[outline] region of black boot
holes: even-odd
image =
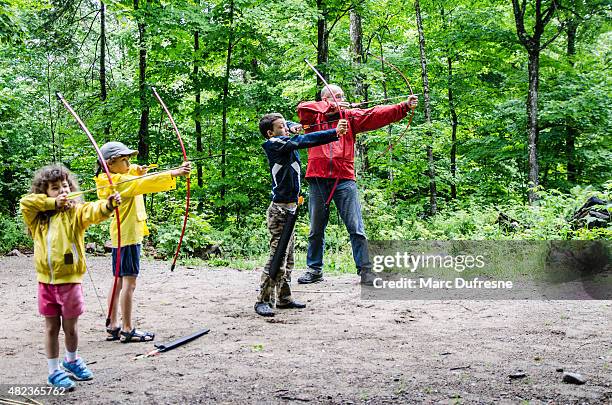
[[[364,270],[359,273],[361,279],[360,283],[363,285],[368,286],[373,286],[374,280],[380,277],[375,273],[370,270]]]
[[[323,281],[323,278],[322,273],[316,273],[309,271],[308,270],[305,274],[298,278],[298,283],[301,284],[309,284],[317,282]]]
[[[279,309],[302,309],[306,307],[306,304],[293,300],[286,303],[280,303],[275,306]]]

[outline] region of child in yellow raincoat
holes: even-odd
[[[40,314],[45,317],[45,346],[49,371],[48,384],[62,389],[71,390],[76,386],[73,380],[91,380],[94,376],[83,360],[77,355],[78,343],[78,318],[84,311],[84,302],[81,282],[86,270],[84,240],[84,233],[88,226],[104,221],[110,216],[115,206],[122,202],[119,194],[108,194],[106,200],[84,203],[68,198],[68,193],[78,191],[78,186],[74,177],[64,166],[52,165],[41,168],[35,175],[32,182],[31,193],[23,197],[20,202],[21,211],[29,231],[34,241],[34,259],[38,283],[38,304]],[[59,350],[59,332],[62,325],[65,335],[66,356],[60,367]]]
[[[119,280],[116,290],[110,317],[111,322],[107,329],[108,336],[106,340],[119,340],[124,343],[133,341],[140,342],[150,341],[154,339],[154,333],[142,331],[135,328],[132,321],[133,297],[140,268],[140,255],[143,238],[149,233],[146,224],[147,216],[144,203],[143,194],[159,192],[170,190],[176,187],[175,177],[189,175],[191,168],[190,162],[185,162],[180,168],[170,171],[136,179],[147,173],[148,167],[130,164],[130,158],[138,154],[137,150],[130,149],[121,142],[108,142],[101,147],[101,151],[112,177],[112,181],[122,198],[122,204],[119,208],[120,218],[121,244],[120,254],[121,258]],[[106,173],[99,173],[95,179],[99,197],[103,198],[112,193]],[[113,220],[110,227],[111,240],[113,245],[112,256],[112,269],[115,273],[118,241],[117,224]],[[120,305],[122,316],[122,322],[120,327],[117,309]],[[109,306],[112,294],[112,287],[109,296]]]

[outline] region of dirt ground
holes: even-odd
[[[86,276],[83,283],[87,310],[80,320],[80,353],[95,374],[93,381],[79,383],[76,390],[60,398],[38,398],[43,403],[107,404],[282,403],[386,404],[391,403],[567,403],[612,404],[612,301],[362,301],[356,276],[328,276],[325,282],[307,286],[294,284],[294,297],[307,303],[306,310],[277,310],[277,316],[266,321],[252,311],[259,279],[259,271],[178,267],[172,274],[166,262],[144,262],[136,294],[135,319],[139,328],[156,332],[156,343],[168,342],[207,326],[211,333],[181,347],[152,358],[133,360],[136,355],[154,350],[153,343],[104,342],[104,317],[93,286],[104,300],[112,280],[109,257],[88,257],[88,262],[94,283]],[[35,277],[31,257],[1,257],[0,289],[2,293],[0,343],[0,384],[21,385],[45,383],[47,374],[43,342],[43,319],[37,314]],[[583,386],[563,383],[561,370],[579,373],[588,380]],[[522,370],[527,377],[511,380],[508,376]]]

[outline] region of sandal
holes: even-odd
[[[117,328],[107,328],[106,331],[108,335],[106,338],[106,341],[113,341],[120,340],[120,336],[121,328],[119,327],[115,327]]]
[[[120,340],[122,343],[137,342],[148,342],[154,340],[155,334],[150,332],[146,332],[140,331],[135,328],[128,332],[120,331],[121,336]]]

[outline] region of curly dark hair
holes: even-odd
[[[72,172],[62,165],[56,164],[43,167],[36,172],[33,178],[30,192],[36,194],[46,194],[49,183],[60,181],[67,181],[71,192],[79,191],[79,186]]]
[[[75,177],[64,165],[54,164],[43,167],[36,172],[32,180],[30,192],[36,194],[47,194],[48,185],[53,182],[60,181],[67,181],[71,192],[79,191],[79,187]],[[47,222],[51,216],[55,214],[55,210],[50,211],[40,212],[39,211],[38,216],[43,222]],[[82,197],[80,196],[74,199],[82,203]],[[29,228],[28,232],[31,236],[31,231]]]

